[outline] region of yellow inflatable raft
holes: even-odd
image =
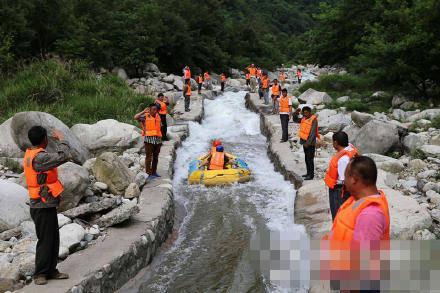
[[[207,170],[206,163],[208,156],[204,155],[200,157],[196,160],[192,161],[189,166],[188,184],[203,184],[206,186],[225,185],[234,183],[238,182],[240,183],[250,181],[251,177],[251,173],[249,168],[245,162],[237,157],[227,153],[225,155],[230,158],[230,163],[226,164],[226,169],[222,170]]]

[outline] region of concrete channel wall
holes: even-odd
[[[166,240],[173,229],[175,212],[173,193],[172,180],[176,151],[188,134],[188,121],[200,122],[203,118],[203,99],[212,99],[219,94],[215,91],[205,91],[200,95],[195,95],[191,100],[191,112],[184,112],[184,101],[179,99],[174,108],[175,126],[168,127],[172,140],[163,143],[159,159],[158,172],[162,174],[161,178],[149,182],[143,189],[139,201],[140,213],[135,216],[127,223],[122,226],[109,228],[105,240],[86,249],[70,255],[66,260],[60,263],[58,267],[60,271],[68,273],[71,277],[67,280],[51,281],[44,287],[31,284],[22,288],[19,292],[42,292],[49,293],[70,292],[74,293],[99,292],[114,292],[120,288],[151,262],[158,249]]]

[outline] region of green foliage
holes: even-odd
[[[434,127],[435,128],[440,129],[440,115],[439,115],[435,117],[430,121],[432,122],[430,127]]]
[[[36,62],[24,67],[15,75],[0,82],[0,102],[2,106],[0,112],[0,121],[2,122],[20,111],[41,111],[53,114],[69,126],[78,123],[92,123],[104,119],[115,119],[122,122],[130,123],[134,122],[132,118],[136,112],[142,109],[151,102],[151,98],[136,94],[121,80],[113,74],[99,76],[89,70],[87,63],[78,61],[67,63],[62,63],[52,60]]]
[[[427,157],[423,151],[419,149],[415,149],[413,150],[412,150],[410,154],[414,159],[418,159],[425,160]]]

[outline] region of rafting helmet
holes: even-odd
[[[216,151],[219,152],[224,152],[224,147],[221,145],[220,145],[216,147]]]
[[[215,147],[223,145],[221,144],[223,143],[219,140],[217,139],[213,141],[213,146]]]

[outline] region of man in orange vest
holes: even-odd
[[[161,125],[162,141],[168,141],[167,134],[167,118],[169,102],[168,97],[164,96],[163,93],[158,93],[158,97],[155,101],[158,106],[159,111],[158,111],[161,121]]]
[[[198,85],[198,93],[200,96],[201,92],[203,81],[202,73],[201,72],[198,76],[196,81]]]
[[[189,112],[190,110],[189,106],[190,108],[191,90],[191,81],[189,78],[185,83],[184,88],[183,86],[183,91],[185,107],[185,112]]]
[[[135,115],[134,119],[140,122],[142,126],[142,135],[144,139],[144,143],[146,155],[145,162],[146,173],[148,174],[150,179],[161,177],[157,172],[157,168],[159,155],[162,144],[161,120],[157,112],[157,105],[154,103],[147,108],[143,111]]]
[[[252,64],[247,68],[251,77],[256,77],[257,73],[257,69],[254,64]]]
[[[280,142],[287,142],[288,140],[288,125],[290,118],[292,114],[292,102],[291,98],[287,93],[287,89],[283,89],[281,97],[279,99],[278,98],[280,119],[282,128],[282,137]]]
[[[352,159],[346,169],[344,185],[351,195],[339,209],[334,220],[331,231],[324,239],[329,241],[329,252],[330,260],[323,266],[329,268],[329,276],[331,286],[335,289],[347,290],[354,289],[353,281],[359,281],[357,289],[366,290],[377,290],[368,292],[380,292],[376,289],[380,283],[381,275],[389,269],[389,263],[380,261],[381,252],[388,249],[386,241],[390,240],[390,219],[388,203],[385,194],[376,187],[377,176],[377,167],[371,158],[364,156],[359,156]]]
[[[271,96],[273,104],[273,108],[272,110],[273,114],[277,114],[279,110],[279,101],[278,101],[281,94],[281,87],[278,83],[278,80],[276,79],[273,80],[273,85],[271,86],[272,92]]]
[[[267,105],[269,104],[269,92],[270,82],[267,73],[263,73],[261,79],[261,88],[263,95],[264,100],[264,104]]]
[[[186,82],[191,79],[191,72],[189,66],[185,66],[184,71],[183,69],[184,74],[184,78],[185,82]]]
[[[225,86],[225,84],[227,79],[225,74],[223,72],[221,75],[221,90],[223,93]]]
[[[210,75],[208,71],[207,70],[204,74],[205,85],[205,89],[212,89],[211,79]]]
[[[24,158],[24,171],[30,199],[29,204],[31,217],[35,225],[36,234],[38,239],[36,250],[34,278],[34,283],[38,285],[46,285],[48,279],[67,279],[69,276],[56,270],[60,243],[57,211],[64,188],[58,177],[57,167],[68,161],[70,157],[70,147],[63,139],[62,133],[58,131],[54,131],[52,137],[57,146],[57,152],[51,153],[47,152],[46,148],[48,144],[48,137],[46,129],[40,126],[34,126],[28,132],[28,137],[33,147],[27,148]]]
[[[332,138],[333,142],[333,146],[337,153],[331,158],[324,180],[329,190],[329,200],[332,219],[333,221],[339,208],[349,197],[349,192],[343,192],[344,179],[346,168],[351,158],[359,155],[358,150],[351,144],[349,144],[348,136],[345,132],[341,131],[333,134]]]
[[[298,108],[293,115],[293,121],[300,124],[299,132],[298,133],[300,140],[300,144],[303,145],[303,149],[305,154],[305,161],[307,170],[307,174],[303,175],[304,180],[312,180],[314,177],[314,161],[316,146],[316,141],[319,137],[318,128],[318,121],[316,116],[312,114],[311,108],[305,105],[302,109],[302,118],[299,118],[299,114],[301,110]]]

